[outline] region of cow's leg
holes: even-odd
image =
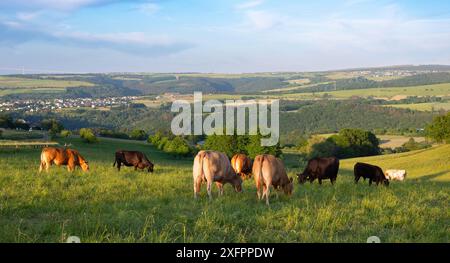
[[[322,184],[322,179],[320,178],[318,178],[318,181],[321,186]]]
[[[219,190],[219,196],[222,196],[223,194],[223,184],[219,182],[216,182],[216,185]]]
[[[137,169],[137,165],[135,165],[134,168],[135,172]]]
[[[120,171],[121,165],[121,161],[118,161],[117,164],[117,170]]]
[[[194,197],[196,200],[200,191],[201,185],[201,179],[198,179],[194,180]]]
[[[212,200],[212,195],[211,191],[212,181],[208,181],[207,184],[207,192],[210,200]]]
[[[357,184],[360,178],[360,176],[355,176],[355,184]]]
[[[336,180],[336,178],[330,178],[331,183],[333,186]]]
[[[44,161],[41,161],[39,169],[39,173],[41,173],[44,168],[45,170],[45,166],[46,166]]]
[[[369,185],[372,185],[372,178],[369,178]]]
[[[270,189],[270,185],[268,185],[267,187],[266,185],[265,191],[264,195],[265,194],[266,201],[266,205],[270,205],[269,202]]]
[[[257,184],[257,196],[258,200],[261,200],[262,198],[262,191],[261,186]]]

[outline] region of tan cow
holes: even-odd
[[[194,196],[196,199],[200,190],[201,184],[206,182],[207,186],[207,190],[209,198],[212,199],[211,188],[212,183],[215,182],[219,190],[219,195],[223,195],[223,185],[227,183],[232,184],[237,192],[242,192],[242,181],[240,177],[236,175],[232,168],[229,160],[227,156],[221,152],[213,151],[200,151],[196,156],[194,160],[193,169],[194,192]]]
[[[47,147],[42,149],[41,156],[41,161],[39,171],[40,173],[44,168],[47,172],[51,165],[54,164],[58,166],[62,165],[66,165],[69,172],[73,172],[76,166],[80,166],[83,171],[88,171],[89,167],[88,162],[80,155],[78,151],[71,149],[67,149],[52,147]]]
[[[277,190],[281,188],[286,195],[291,195],[293,191],[293,178],[288,178],[287,174],[285,170],[283,162],[279,159],[272,155],[264,154],[255,157],[253,165],[252,171],[255,181],[257,189],[257,195],[259,200],[262,200],[265,195],[266,200],[266,204],[269,205],[270,186],[272,186]]]
[[[251,178],[252,168],[252,160],[244,154],[236,154],[232,157],[231,162],[232,168],[233,168],[236,174],[240,176],[243,180],[247,178]]]

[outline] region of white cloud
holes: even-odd
[[[265,1],[262,0],[252,0],[254,1],[250,1],[239,4],[234,7],[237,9],[247,9],[259,6],[260,5]]]
[[[17,16],[17,19],[24,21],[28,21],[33,20],[39,16],[40,14],[41,16],[41,12],[37,11],[38,12],[18,12],[16,16]]]
[[[250,24],[250,25],[259,30],[262,30],[271,28],[278,24],[282,23],[282,17],[276,14],[272,13],[268,11],[258,10],[250,10],[245,13],[247,19]]]
[[[152,35],[142,32],[108,33],[98,34],[94,34],[86,32],[74,31],[56,27],[39,28],[39,30],[30,23],[11,21],[0,21],[0,34],[4,37],[0,39],[0,43],[10,46],[14,46],[24,43],[34,41],[38,41],[50,43],[93,48],[101,48],[121,51],[126,53],[142,55],[143,56],[164,55],[178,52],[192,47],[192,44],[172,38],[166,35]]]
[[[0,2],[0,6],[3,6],[15,8],[20,8],[29,10],[32,9],[42,9],[53,10],[68,11],[76,9],[87,6],[91,6],[109,4],[116,2],[119,2],[119,0],[3,0]]]
[[[139,11],[140,11],[146,14],[150,14],[150,15],[155,13],[160,10],[160,6],[154,3],[150,2],[143,4],[138,7]]]

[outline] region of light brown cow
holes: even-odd
[[[264,154],[256,156],[253,165],[252,171],[255,181],[257,189],[257,195],[259,200],[262,200],[265,195],[266,200],[266,204],[269,205],[270,188],[272,185],[276,191],[281,187],[285,194],[291,195],[293,190],[293,178],[288,178],[287,174],[285,170],[283,162],[279,159],[272,155]]]
[[[66,165],[69,172],[73,172],[76,166],[80,166],[83,171],[88,171],[89,167],[88,162],[80,155],[78,151],[71,149],[67,149],[52,147],[47,147],[42,149],[41,156],[41,161],[39,171],[40,173],[44,168],[47,172],[51,165],[54,164],[58,166],[62,165]]]
[[[196,156],[194,160],[193,169],[194,193],[194,197],[197,198],[202,183],[206,182],[207,186],[207,190],[209,198],[212,199],[211,188],[212,183],[215,182],[219,190],[219,195],[223,195],[223,185],[227,183],[232,184],[237,192],[242,192],[242,181],[240,177],[236,175],[232,168],[229,160],[227,156],[221,152],[213,151],[200,151]]]
[[[240,176],[243,180],[247,178],[251,178],[252,168],[252,160],[244,154],[236,154],[232,157],[231,162],[232,168],[233,168],[236,174]]]

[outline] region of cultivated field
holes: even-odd
[[[424,111],[440,111],[438,110],[450,111],[450,101],[446,101],[448,102],[441,102],[425,103],[405,104],[401,104],[385,105],[389,107],[404,108],[415,110]]]
[[[257,200],[253,181],[245,181],[243,193],[235,193],[230,186],[225,186],[225,196],[217,198],[217,191],[214,187],[214,201],[207,201],[205,187],[199,200],[193,200],[192,173],[192,158],[177,159],[157,151],[144,143],[107,139],[101,139],[101,143],[90,145],[82,143],[77,139],[65,139],[60,143],[69,142],[89,160],[91,171],[83,174],[79,169],[71,175],[63,168],[53,167],[49,173],[38,174],[40,149],[0,149],[0,242],[64,242],[68,235],[78,235],[83,242],[365,242],[368,236],[377,235],[384,242],[449,242],[450,232],[449,219],[450,145],[438,146],[430,149],[394,155],[343,160],[337,184],[333,186],[327,181],[320,187],[318,183],[301,185],[296,184],[293,196],[287,198],[281,194],[278,199],[273,194],[270,208]],[[409,170],[406,182],[394,182],[388,187],[369,187],[367,182],[354,185],[352,177],[352,165],[359,160],[375,163],[384,168],[400,168]],[[119,148],[143,150],[156,165],[154,173],[136,172],[131,168],[125,168],[119,173],[112,167],[114,151]],[[289,167],[289,175],[293,176],[301,169]]]
[[[93,86],[93,84],[88,82],[82,81],[63,80],[45,79],[38,79],[24,78],[14,77],[0,76],[0,96],[12,94],[29,93],[40,92],[47,93],[56,92],[60,92],[64,91],[67,87],[77,87],[81,86],[86,87]]]
[[[12,77],[0,76],[0,87],[13,88],[50,88],[48,87],[57,88],[75,87],[82,86],[93,86],[93,84],[88,82],[82,81],[63,80],[43,79],[20,78],[16,77]]]

